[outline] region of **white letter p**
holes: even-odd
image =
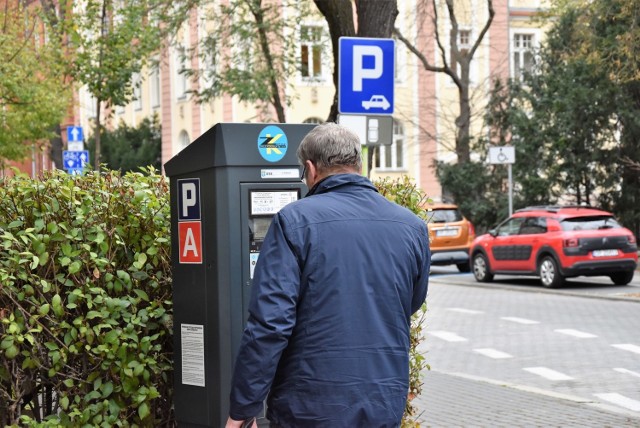
[[[361,92],[363,79],[377,79],[381,77],[383,70],[383,52],[381,48],[377,46],[363,45],[355,45],[353,48],[353,60],[354,64],[353,71],[353,92]],[[364,68],[363,59],[366,56],[374,56],[374,68]]]

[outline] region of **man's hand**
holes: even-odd
[[[243,428],[245,427],[258,428],[256,418],[251,418],[250,423],[246,425],[245,426],[245,421],[241,420],[235,420],[230,417],[229,417],[227,421],[226,426],[225,428]]]

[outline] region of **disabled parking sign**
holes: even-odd
[[[339,42],[339,83],[338,87],[339,97],[338,108],[340,113],[347,114],[367,114],[392,115],[394,110],[395,46],[395,41],[391,39],[363,38],[355,37],[340,37]]]

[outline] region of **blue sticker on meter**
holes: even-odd
[[[285,156],[288,146],[288,141],[284,132],[278,127],[273,125],[269,125],[260,132],[257,143],[260,154],[267,162],[278,162]]]

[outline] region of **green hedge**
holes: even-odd
[[[172,409],[172,330],[169,193],[167,180],[152,169],[144,173],[90,172],[82,176],[72,176],[60,171],[50,173],[41,179],[33,180],[23,175],[0,180],[0,425],[29,426],[165,426],[174,424]],[[375,183],[383,195],[419,214],[426,196],[406,178],[401,180],[383,180]],[[420,374],[428,365],[416,349],[421,340],[425,312],[421,311],[414,318],[411,353],[411,399],[420,393],[422,384]],[[403,427],[415,426],[415,410],[408,400]]]
[[[0,385],[0,425],[32,425],[43,421],[51,425],[82,426],[159,425],[171,420],[171,395],[172,381],[171,302],[168,185],[165,178],[150,170],[146,174],[132,173],[122,176],[114,172],[91,172],[83,176],[72,176],[58,170],[37,181],[22,175],[0,181]]]

